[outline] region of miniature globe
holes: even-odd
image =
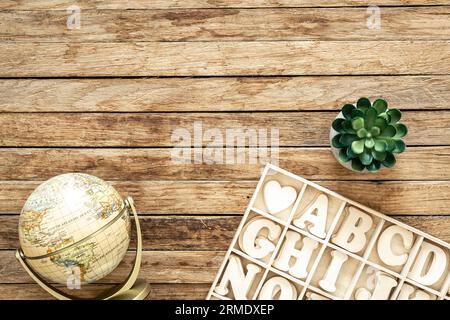
[[[19,238],[22,251],[32,269],[48,281],[67,285],[69,278],[79,277],[80,283],[88,283],[96,281],[104,277],[114,270],[123,258],[128,248],[130,240],[130,224],[128,211],[125,207],[123,199],[113,187],[104,181],[91,175],[76,173],[69,173],[54,177],[38,186],[28,198],[22,210],[19,221]]]

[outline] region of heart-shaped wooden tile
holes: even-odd
[[[297,196],[297,192],[293,187],[289,186],[282,187],[278,181],[272,180],[265,184],[264,189],[264,201],[267,209],[269,213],[274,214],[278,213],[282,211],[292,205],[295,200]]]

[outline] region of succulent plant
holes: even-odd
[[[351,166],[354,171],[362,171],[366,168],[370,172],[375,172],[379,170],[382,165],[386,167],[393,167],[396,162],[395,153],[400,153],[404,151],[406,147],[402,139],[407,133],[407,127],[403,124],[398,122],[401,118],[401,112],[397,109],[388,109],[388,105],[386,101],[382,99],[375,100],[372,105],[368,98],[360,98],[357,102],[356,106],[349,104],[344,105],[341,111],[343,117],[336,118],[332,124],[333,129],[338,132],[332,139],[331,143],[333,147],[339,149],[338,158],[340,162],[345,163],[351,161]]]

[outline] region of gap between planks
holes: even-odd
[[[77,4],[84,9],[120,10],[139,9],[170,9],[179,8],[188,9],[211,8],[285,8],[308,7],[349,7],[362,6],[366,7],[373,4],[373,0],[323,0],[319,2],[315,0],[245,0],[186,0],[182,1],[174,0],[130,0],[126,1],[120,0],[103,1],[97,0],[78,0]],[[0,10],[65,10],[74,3],[72,0],[42,0],[38,1],[28,0],[15,1],[9,0],[0,2]],[[450,5],[450,1],[446,0],[379,0],[376,5],[381,6],[433,6]]]

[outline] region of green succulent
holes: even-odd
[[[332,146],[340,150],[338,156],[340,162],[345,163],[351,161],[352,170],[363,171],[365,167],[369,172],[375,172],[379,170],[382,164],[386,167],[393,167],[396,162],[395,153],[400,153],[405,151],[406,145],[402,139],[407,133],[407,127],[403,124],[398,122],[401,118],[401,112],[397,109],[388,109],[388,105],[386,101],[382,99],[377,99],[371,104],[370,100],[366,98],[360,98],[357,102],[356,108],[353,104],[347,104],[343,106],[342,111],[343,118],[337,118],[333,121],[332,126],[338,133],[331,141]]]

